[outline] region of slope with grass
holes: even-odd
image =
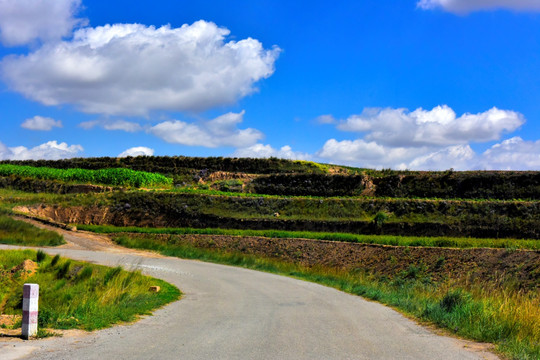
[[[55,232],[37,228],[29,224],[22,221],[15,220],[9,216],[7,212],[0,210],[0,243],[5,244],[16,244],[28,246],[55,246],[64,244],[65,242],[62,236]]]
[[[40,327],[56,329],[76,329],[92,330],[107,327],[120,322],[132,321],[136,318],[179,298],[180,292],[176,287],[161,280],[151,278],[136,272],[128,272],[119,267],[113,268],[76,261],[57,256],[52,257],[40,251],[26,250],[0,250],[0,314],[21,315],[22,293],[21,289],[24,283],[29,281],[40,285],[40,305],[38,322]],[[29,274],[20,264],[30,260],[38,264],[34,274]],[[150,292],[149,286],[161,286],[161,292]]]
[[[151,192],[123,192],[107,194],[94,194],[68,198],[54,206],[50,205],[27,207],[35,216],[48,217],[60,222],[102,225],[163,227],[228,228],[237,229],[336,232],[370,234],[496,238],[540,239],[540,201],[519,202],[505,201],[463,201],[408,199],[333,198],[324,199],[301,197],[294,198],[229,196],[191,193]]]

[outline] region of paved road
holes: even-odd
[[[48,248],[44,250],[51,254],[59,253],[68,257],[112,266],[121,265],[129,269],[140,269],[146,274],[166,280],[178,286],[185,294],[182,299],[163,308],[135,323],[71,337],[46,339],[35,341],[0,341],[0,359],[190,359],[423,359],[498,359],[494,355],[475,348],[469,344],[453,338],[439,336],[407,319],[395,311],[379,304],[326,287],[285,277],[238,268],[146,254],[112,246],[107,250],[106,240],[64,232],[70,244],[61,248]],[[14,247],[0,245],[0,250]]]

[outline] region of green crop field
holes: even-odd
[[[57,180],[67,182],[93,183],[98,184],[118,186],[127,186],[140,187],[166,185],[172,185],[172,179],[159,174],[138,171],[122,168],[101,169],[97,170],[77,169],[59,169],[44,167],[36,167],[20,165],[0,164],[0,176],[13,176],[26,177],[38,179]]]

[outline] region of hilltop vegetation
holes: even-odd
[[[79,158],[60,160],[48,160],[4,161],[0,163],[7,164],[64,169],[88,169],[92,170],[120,168],[161,174],[172,178],[175,185],[241,192],[290,196],[298,195],[321,196],[356,196],[361,195],[381,197],[410,198],[470,199],[492,199],[506,200],[521,199],[536,200],[540,199],[540,172],[524,171],[474,171],[458,172],[451,170],[441,172],[378,170],[365,169],[316,163],[307,161],[294,161],[274,158],[264,159],[210,157],[206,158],[177,156],[173,157]]]

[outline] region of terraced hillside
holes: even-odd
[[[362,169],[300,161],[273,159],[245,159],[166,157],[138,157],[134,158],[101,158],[46,161],[3,162],[13,167],[32,166],[32,171],[13,171],[0,177],[0,211],[18,213],[66,226],[110,234],[112,239],[123,246],[155,250],[170,255],[221,262],[300,276],[389,304],[415,317],[426,320],[475,340],[492,342],[510,358],[531,359],[540,357],[540,260],[540,172],[423,172]],[[111,174],[129,174],[123,170],[143,172],[148,179],[160,179],[153,183],[107,180],[99,183],[85,178],[48,177],[36,176],[46,169],[60,175],[67,169],[109,170]]]

